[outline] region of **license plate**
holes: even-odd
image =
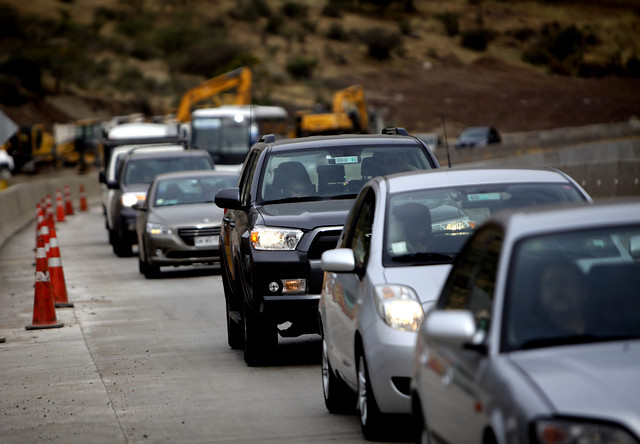
[[[196,247],[204,247],[217,246],[218,244],[218,240],[219,240],[217,236],[204,236],[202,237],[195,237],[194,239],[194,243]]]

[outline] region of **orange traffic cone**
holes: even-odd
[[[64,185],[64,191],[65,207],[65,211],[66,215],[73,215],[74,213],[71,197],[69,185]]]
[[[37,242],[41,227],[44,221],[44,212],[42,207],[39,203],[37,204],[36,205],[36,218],[37,224],[36,223],[35,243],[37,249]]]
[[[47,258],[44,246],[44,239],[39,238],[36,253],[35,289],[34,300],[34,307],[32,324],[25,327],[27,330],[51,328],[58,328],[63,326],[63,323],[58,323],[52,294],[47,263]]]
[[[38,239],[42,239],[44,244],[45,252],[48,256],[49,249],[50,245],[49,245],[51,229],[50,231],[48,224],[44,223],[43,223],[40,228],[38,235]]]
[[[81,182],[79,191],[80,195],[80,211],[88,211],[87,199],[86,198],[84,185]]]
[[[69,302],[60,252],[55,229],[53,229],[49,238],[48,263],[48,267],[54,303],[56,308],[65,307],[72,307],[75,305]]]
[[[56,221],[59,222],[64,222],[65,220],[65,213],[61,190],[57,188],[56,193]]]
[[[52,205],[52,201],[51,197],[48,193],[46,199],[46,206],[47,210],[46,215],[46,223],[49,227],[50,229],[55,228],[55,221],[53,215]]]

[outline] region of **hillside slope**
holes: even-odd
[[[244,49],[240,59],[251,62],[254,73],[254,94],[261,102],[282,104],[292,111],[330,100],[332,91],[358,82],[364,86],[367,102],[385,116],[385,124],[404,126],[413,131],[440,131],[443,116],[451,138],[466,126],[488,124],[509,132],[624,121],[639,114],[640,78],[609,75],[587,78],[548,73],[547,69],[522,62],[521,53],[554,29],[571,30],[574,23],[583,35],[592,36],[588,48],[573,47],[558,71],[572,69],[565,63],[580,55],[581,68],[601,65],[603,60],[635,60],[640,53],[637,36],[640,25],[637,3],[633,0],[563,2],[564,6],[532,1],[414,0],[416,11],[409,13],[394,5],[383,12],[374,8],[351,9],[334,16],[323,14],[325,3],[308,0],[257,0],[204,2],[200,1],[124,2],[117,0],[30,1],[0,0],[21,13],[58,21],[60,16],[97,31],[100,39],[109,43],[94,49],[88,45],[88,60],[110,61],[108,77],[89,82],[83,87],[70,83],[61,87],[47,78],[45,97],[14,106],[0,103],[0,108],[19,124],[39,121],[49,124],[81,118],[140,112],[162,114],[174,108],[183,92],[208,76],[172,71],[171,57],[162,55],[146,60],[137,59],[133,50],[117,53],[113,48],[130,46],[147,39],[146,34],[126,41],[117,31],[122,22],[96,24],[96,11],[131,12],[135,5],[145,14],[152,10],[158,27],[163,23],[214,24],[225,32],[222,44],[205,47],[207,53],[230,49],[230,41]],[[371,57],[367,50],[371,48],[372,31],[398,33],[401,28],[400,43],[385,59]],[[156,86],[148,91],[114,89],[125,65]],[[465,31],[481,27],[493,35],[485,50],[475,51],[460,45]],[[314,61],[313,72],[308,78],[292,78],[286,64],[299,59]],[[267,5],[270,16],[248,20],[240,15],[253,5]],[[444,17],[454,15],[460,29],[457,35],[448,35]],[[284,14],[294,5],[305,11],[301,19]]]

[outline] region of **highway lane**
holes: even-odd
[[[272,367],[247,368],[241,352],[232,350],[227,346],[222,285],[218,267],[170,268],[160,279],[146,280],[138,271],[136,258],[116,258],[109,246],[100,207],[92,206],[89,212],[77,213],[56,225],[68,293],[74,308],[56,308],[57,320],[66,324],[62,328],[28,331],[24,327],[31,324],[34,298],[35,225],[31,224],[11,238],[0,251],[0,337],[7,337],[0,347],[0,443],[32,442],[39,438],[55,442],[249,442],[354,443],[363,441],[356,416],[329,414],[323,404],[320,377],[320,341],[316,335],[282,340]],[[393,439],[408,440],[405,435]]]

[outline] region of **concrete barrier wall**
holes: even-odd
[[[568,174],[581,184],[594,198],[640,196],[640,137],[620,140],[586,143],[558,149],[532,149],[518,151],[507,157],[490,158],[473,162],[463,162],[465,166],[554,167]],[[479,151],[478,156],[483,156]]]
[[[64,186],[69,185],[74,212],[79,211],[80,195],[80,184],[84,186],[86,197],[89,205],[100,203],[100,186],[97,172],[84,175],[70,175],[62,177],[35,179],[29,182],[14,184],[0,192],[0,247],[11,236],[36,218],[36,205],[49,194],[52,199],[52,207],[55,213],[56,207],[56,192],[59,188],[64,197]]]

